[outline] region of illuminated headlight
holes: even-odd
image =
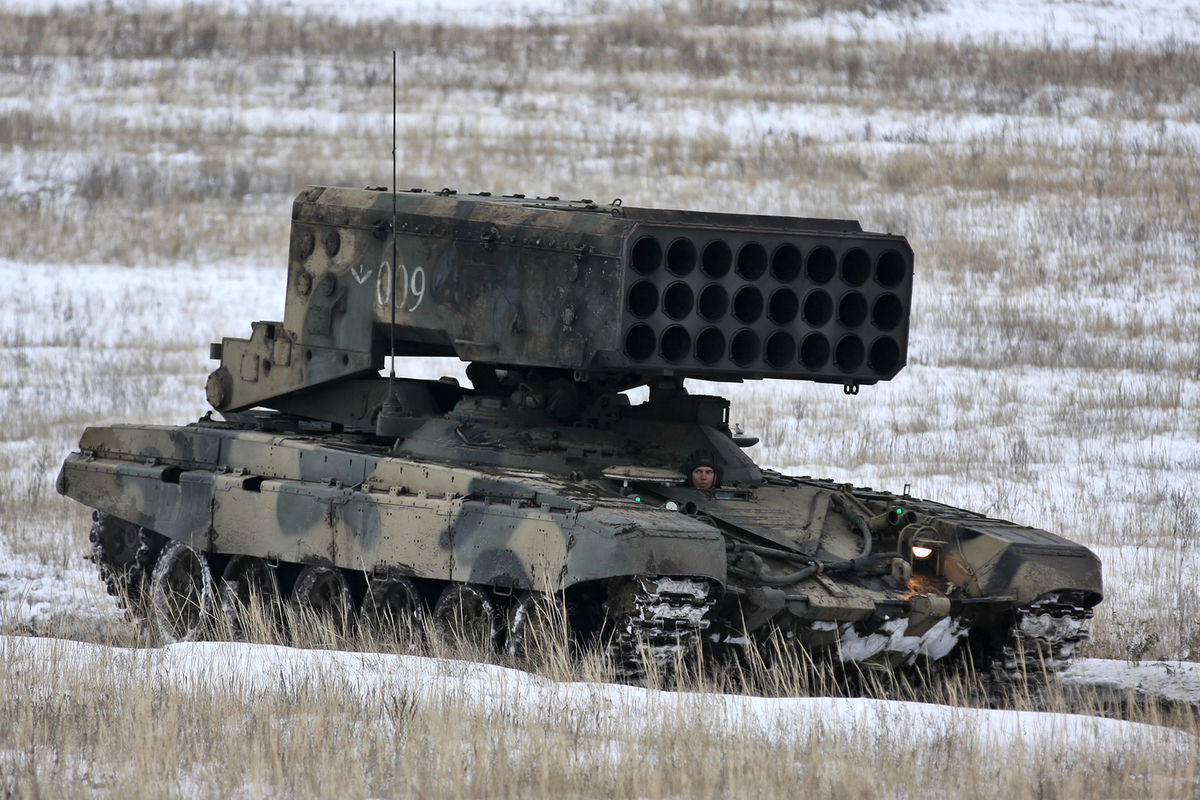
[[[911,548],[911,550],[913,557],[919,559],[925,559],[932,555],[933,551],[931,548],[923,546],[915,545]]]

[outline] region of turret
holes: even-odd
[[[382,401],[380,391],[358,379],[374,379],[393,345],[397,356],[450,356],[509,369],[557,370],[578,380],[603,379],[626,386],[664,379],[754,380],[772,378],[844,384],[848,391],[894,377],[906,362],[913,267],[912,251],[904,237],[865,232],[853,221],[644,209],[582,201],[443,192],[366,190],[312,186],[301,191],[293,206],[286,308],[283,322],[255,322],[250,340],[227,338],[211,352],[222,364],[208,379],[208,400],[220,412],[263,406],[344,422],[337,388],[344,384],[360,408],[352,417],[370,423]]]

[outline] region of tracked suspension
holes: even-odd
[[[1010,632],[1008,642],[1002,646],[999,657],[993,660],[990,666],[993,678],[1002,682],[1023,680],[1030,676],[1061,671],[1067,667],[1075,655],[1076,647],[1091,638],[1085,622],[1093,617],[1093,611],[1078,604],[1072,593],[1063,592],[1048,594],[1027,606],[1017,609],[1015,623]]]
[[[706,581],[697,579],[659,578],[638,577],[627,585],[633,592],[620,600],[622,610],[610,650],[617,667],[617,676],[627,679],[643,678],[652,668],[659,671],[670,670],[677,661],[687,657],[699,647],[699,634],[712,623],[707,616],[716,601],[712,586]]]
[[[163,546],[163,539],[157,533],[96,510],[93,514],[93,525],[88,536],[92,546],[92,559],[98,566],[108,594],[118,598],[122,604],[128,601],[136,604],[141,601],[145,586],[148,582],[158,555]]]

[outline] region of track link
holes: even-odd
[[[1073,661],[1077,646],[1088,641],[1091,637],[1085,623],[1094,616],[1092,609],[1079,606],[1072,592],[1048,593],[1027,606],[1019,608],[1007,642],[1001,647],[998,658],[993,659],[989,666],[994,680],[1000,683],[1009,683],[1026,680],[1030,677],[1062,671]]]
[[[712,623],[707,616],[716,601],[712,585],[707,581],[696,579],[639,576],[625,585],[630,593],[618,601],[623,610],[618,618],[617,629],[609,649],[617,665],[617,676],[623,679],[637,679],[645,677],[652,669],[661,674],[671,671],[676,662],[688,657],[699,648],[700,633]]]

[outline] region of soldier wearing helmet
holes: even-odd
[[[687,484],[696,488],[704,490],[711,490],[722,483],[722,470],[714,455],[709,450],[697,450],[689,455],[682,470],[686,478]]]

